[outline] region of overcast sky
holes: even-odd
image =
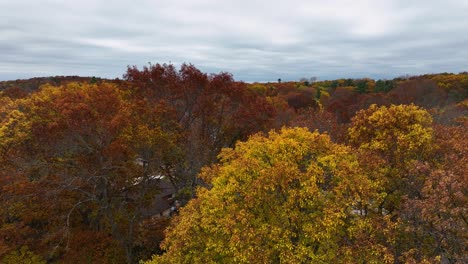
[[[250,81],[297,80],[302,77],[316,76],[321,79],[373,77],[371,78],[392,78],[400,75],[445,72],[459,72],[468,70],[468,0],[291,0],[275,1],[243,0],[224,1],[220,0],[108,0],[0,0],[0,80],[45,76],[66,75],[95,76],[111,78],[122,77],[128,65],[144,66],[150,63],[191,63],[203,71],[213,73],[224,71],[231,72],[236,80]]]

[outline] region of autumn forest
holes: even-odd
[[[150,64],[142,68],[129,66],[122,79],[111,80],[92,77],[52,77],[0,82],[0,263],[12,264],[21,263],[468,263],[468,136],[468,73],[446,73],[399,77],[391,80],[355,79],[320,80],[307,78],[292,82],[247,83],[235,80],[230,73],[206,74],[192,65]]]

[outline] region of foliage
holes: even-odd
[[[248,135],[260,131],[268,131],[272,125],[275,114],[272,105],[264,98],[254,92],[255,88],[250,89],[243,83],[235,82],[230,74],[224,73],[208,75],[202,72],[192,65],[183,64],[178,72],[173,65],[162,64],[155,64],[140,70],[135,67],[129,67],[124,77],[128,82],[128,89],[134,92],[135,97],[156,104],[163,104],[174,113],[174,120],[182,128],[183,140],[181,148],[184,149],[182,160],[173,168],[181,181],[176,184],[181,188],[189,186],[193,188],[197,183],[196,176],[202,167],[215,161],[220,150],[224,147],[231,147],[238,140],[246,139]]]
[[[311,131],[317,130],[321,133],[327,133],[331,138],[333,142],[340,143],[345,143],[347,138],[347,125],[338,122],[337,118],[334,114],[324,110],[307,109],[299,112],[291,122],[291,126],[307,127]]]
[[[207,262],[248,263],[271,262],[298,263],[313,263],[346,262],[340,253],[347,233],[362,221],[360,217],[352,212],[372,199],[375,187],[361,171],[356,157],[352,155],[349,148],[332,143],[328,136],[309,132],[305,128],[283,129],[279,132],[270,132],[267,137],[260,135],[252,136],[246,143],[238,143],[235,149],[224,149],[220,156],[221,163],[204,169],[200,176],[212,185],[211,189],[200,188],[195,199],[186,206],[168,229],[163,248],[167,250],[163,256],[154,258],[153,263],[196,263]]]
[[[159,182],[152,179],[152,175],[165,174],[165,165],[177,160],[178,127],[165,119],[171,113],[162,106],[151,107],[143,102],[130,101],[127,94],[112,84],[104,83],[97,85],[73,83],[62,87],[45,86],[38,92],[27,98],[15,101],[13,110],[3,114],[0,130],[1,163],[2,167],[1,196],[3,203],[0,233],[10,239],[2,241],[2,247],[11,248],[21,242],[43,253],[48,259],[52,260],[85,248],[84,241],[93,241],[97,243],[88,250],[99,250],[99,243],[104,243],[106,249],[118,248],[126,250],[127,259],[131,259],[135,228],[157,194]],[[137,159],[144,159],[144,166],[138,164]],[[14,234],[15,228],[22,231]],[[75,236],[82,238],[74,241]]]
[[[430,79],[413,79],[402,82],[389,92],[387,94],[393,104],[414,104],[428,109],[442,105],[446,104],[447,97],[447,93],[445,90],[438,86],[436,82]]]
[[[77,77],[52,77],[0,82],[0,262],[4,263],[125,263],[133,263],[164,252],[159,246],[170,219],[158,215],[170,202],[159,193],[164,186],[172,186],[178,191],[176,197],[183,204],[192,199],[171,224],[164,246],[165,255],[155,258],[155,262],[182,262],[391,263],[465,263],[467,246],[467,142],[466,137],[468,74],[434,74],[385,80],[355,79],[247,84],[235,81],[229,73],[207,74],[187,63],[177,69],[172,65],[151,65],[141,68],[129,67],[123,80],[105,81],[99,78]],[[267,135],[253,134],[283,127],[298,126],[305,128],[285,128]]]
[[[377,80],[375,83],[375,92],[387,92],[393,89],[394,87],[394,82],[390,80]]]
[[[351,141],[360,151],[361,160],[369,160],[365,163],[373,181],[380,181],[382,202],[377,209],[384,215],[391,216],[391,228],[385,228],[379,232],[393,238],[393,242],[387,238],[378,240],[392,250],[395,261],[407,263],[430,263],[441,262],[452,263],[463,262],[466,258],[463,252],[466,247],[467,241],[463,234],[467,227],[465,217],[466,209],[466,141],[461,132],[466,125],[453,128],[437,126],[435,139],[430,114],[425,110],[413,105],[404,105],[385,107],[378,107],[374,105],[368,109],[358,112],[349,131]]]
[[[42,259],[39,255],[34,254],[33,252],[29,251],[28,247],[24,246],[19,249],[14,251],[13,251],[2,258],[1,262],[5,264],[16,264],[20,263],[25,264],[46,264],[46,261]]]
[[[372,105],[368,109],[359,111],[352,120],[352,126],[349,130],[350,142],[359,148],[374,151],[384,157],[389,163],[393,167],[405,166],[413,160],[421,160],[431,151],[432,135],[432,119],[429,113],[423,109],[413,105],[393,105],[389,107]]]
[[[410,231],[410,235],[416,240],[410,247],[416,258],[421,257],[439,258],[448,263],[462,263],[467,261],[466,250],[468,243],[466,235],[468,227],[466,216],[468,212],[467,204],[468,200],[468,176],[466,172],[468,168],[467,156],[468,152],[468,142],[465,135],[466,123],[462,125],[449,127],[437,126],[436,133],[437,153],[439,157],[439,163],[437,167],[429,166],[429,164],[420,164],[415,168],[413,173],[423,175],[427,177],[422,188],[420,196],[405,200],[403,212],[408,223],[406,228]]]

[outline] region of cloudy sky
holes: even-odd
[[[97,76],[111,78],[122,77],[128,65],[144,66],[150,63],[191,63],[207,73],[225,71],[232,73],[236,80],[252,81],[297,80],[302,77],[316,76],[321,79],[373,77],[371,78],[392,78],[400,75],[445,72],[459,72],[468,70],[468,0],[285,0],[281,1],[239,0],[111,0],[0,0],[0,80],[45,76],[66,75]]]

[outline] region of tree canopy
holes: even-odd
[[[271,131],[267,136],[258,134],[249,138],[246,142],[238,143],[234,149],[224,149],[220,155],[221,163],[204,169],[200,176],[212,185],[211,189],[200,188],[197,193],[197,197],[181,210],[180,214],[170,226],[163,247],[167,251],[163,256],[155,258],[154,263],[200,263],[204,262],[247,263],[277,262],[286,263],[313,263],[348,262],[352,251],[347,251],[346,237],[351,239],[353,229],[359,229],[360,216],[356,213],[366,204],[371,201],[375,192],[375,186],[360,169],[359,162],[348,147],[332,143],[328,136],[302,128],[285,128],[278,132]]]
[[[143,68],[129,67],[122,81],[70,76],[0,82],[0,263],[136,263],[153,258],[154,263],[263,263],[467,263],[467,152],[468,74],[435,74],[374,81],[368,78],[302,82],[287,81],[251,84],[235,81],[230,73],[205,74],[192,65],[151,64]]]

